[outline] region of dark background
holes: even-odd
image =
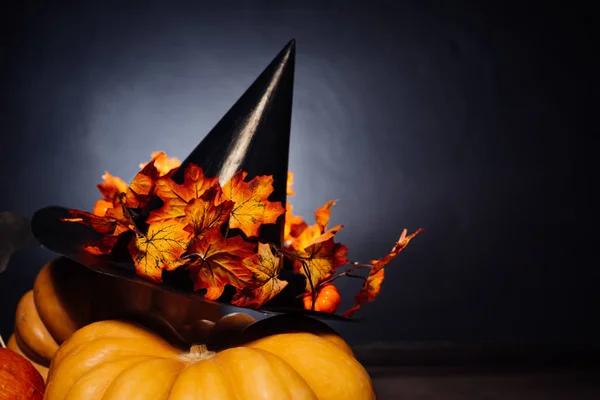
[[[0,208],[30,216],[36,209],[53,204],[91,210],[98,195],[95,188],[105,169],[129,181],[154,149],[183,158],[222,116],[291,37],[298,40],[290,167],[294,171],[297,196],[291,199],[297,213],[311,219],[313,210],[329,199],[338,199],[332,222],[346,225],[337,238],[349,246],[351,259],[365,261],[385,255],[403,229],[426,229],[389,268],[380,297],[361,311],[362,323],[336,326],[352,344],[404,340],[442,340],[492,342],[592,343],[597,337],[598,263],[594,251],[592,149],[586,135],[598,134],[584,119],[592,97],[590,24],[593,13],[582,8],[500,2],[302,1],[221,1],[194,4],[148,2],[118,6],[105,2],[68,6],[23,2],[2,11],[1,107]],[[6,338],[11,331],[17,299],[32,286],[36,272],[54,255],[38,247],[17,252],[0,281],[0,331]],[[359,283],[344,281],[340,287],[348,307]]]

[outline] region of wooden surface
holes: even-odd
[[[402,343],[373,345],[355,348],[356,355],[369,372],[380,400],[528,400],[600,400],[600,353],[598,348],[563,346],[533,345],[505,345],[499,346],[471,345],[460,345],[449,343]]]
[[[500,372],[454,371],[439,371],[428,368],[417,369],[386,367],[368,367],[373,381],[379,400],[517,400],[600,400],[600,370],[568,370]]]

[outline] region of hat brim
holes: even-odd
[[[83,247],[100,238],[99,234],[91,228],[82,224],[65,222],[61,219],[70,217],[68,208],[57,206],[49,206],[36,211],[31,220],[31,226],[33,234],[42,246],[53,252],[68,258],[98,273],[116,277],[152,287],[158,290],[175,293],[192,298],[199,301],[227,306],[239,309],[251,310],[271,314],[295,314],[309,316],[316,319],[355,322],[355,318],[350,319],[336,314],[306,310],[301,308],[285,307],[264,307],[258,308],[242,307],[223,302],[206,299],[203,295],[192,290],[183,290],[165,282],[159,284],[142,278],[136,274],[134,265],[131,260],[118,260],[108,255],[93,255],[85,251]]]

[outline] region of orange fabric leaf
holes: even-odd
[[[382,268],[368,276],[363,287],[360,291],[355,298],[355,305],[346,311],[342,313],[342,316],[350,318],[355,312],[359,310],[361,306],[369,302],[374,301],[376,297],[379,293],[381,289],[381,285],[384,279],[384,269]],[[370,271],[373,272],[374,270]]]
[[[302,231],[308,227],[308,226],[300,216],[296,216],[292,214],[292,205],[288,202],[286,205],[286,212],[284,230],[284,242],[286,246],[291,246],[294,240]]]
[[[211,229],[219,229],[228,219],[234,206],[233,202],[226,200],[220,204],[216,204],[221,194],[221,188],[217,185],[208,190],[198,199],[192,199],[189,204],[185,207],[185,214],[188,224],[185,228],[197,237],[202,235]]]
[[[120,199],[116,199],[114,203],[116,206],[111,208],[107,208],[102,216],[92,213],[85,212],[78,210],[69,210],[70,218],[66,218],[60,219],[64,222],[74,222],[89,226],[97,232],[103,235],[101,239],[93,242],[83,248],[88,253],[95,255],[107,254],[111,252],[118,239],[121,234],[130,230],[137,231],[133,221],[120,202]]]
[[[335,200],[331,200],[317,210],[315,213],[316,224],[310,226],[300,219],[299,221],[292,218],[289,228],[289,234],[286,240],[286,246],[295,251],[302,251],[307,247],[320,241],[325,241],[333,237],[337,232],[343,228],[343,225],[338,225],[326,231],[330,216],[330,208],[336,204]]]
[[[269,244],[258,243],[258,253],[250,257],[246,258],[243,262],[244,266],[252,273],[252,280],[246,283],[244,288],[238,291],[232,300],[232,304],[239,306],[252,307],[260,307],[278,294],[287,286],[288,282],[281,280],[278,278],[281,267],[281,258],[273,255]]]
[[[144,166],[140,172],[138,172],[132,181],[126,193],[126,206],[130,208],[140,208],[145,206],[151,199],[155,192],[155,181],[160,178],[160,173],[156,167],[155,162],[157,158],[161,157],[165,153],[158,153],[151,161]]]
[[[285,210],[280,202],[270,202],[268,199],[274,189],[272,185],[273,181],[273,176],[258,176],[248,182],[244,181],[248,173],[239,170],[225,185],[223,189],[224,198],[235,203],[229,222],[230,228],[237,228],[243,231],[247,237],[255,237],[259,235],[259,229],[262,224],[275,223],[278,217],[283,214]]]
[[[116,244],[119,238],[119,235],[104,235],[100,240],[89,245],[84,247],[84,250],[90,254],[95,255],[102,255],[109,254],[112,250]]]
[[[218,185],[218,178],[206,178],[201,168],[193,164],[189,164],[184,171],[184,184],[178,184],[169,177],[164,177],[157,180],[156,185],[156,194],[163,200],[164,204],[160,209],[151,212],[147,222],[151,223],[184,218],[186,214],[185,210],[189,202],[193,199],[198,199],[209,189]]]
[[[100,216],[90,213],[78,210],[69,210],[70,218],[63,218],[62,221],[67,222],[77,222],[92,227],[97,232],[101,234],[112,234],[119,224],[128,223],[111,216]]]
[[[158,171],[161,176],[165,176],[170,174],[174,170],[180,167],[181,163],[179,159],[175,157],[171,158],[167,156],[164,152],[151,152],[151,159],[154,159],[154,165]],[[146,163],[142,163],[138,166],[142,169],[148,164]]]
[[[336,204],[336,200],[331,200],[321,207],[315,211],[315,219],[317,224],[321,229],[322,233],[325,231],[330,218],[331,212],[331,207]]]
[[[292,242],[292,248],[297,251],[301,251],[314,244],[328,240],[334,237],[337,232],[343,228],[343,225],[338,225],[325,232],[322,232],[320,227],[316,224],[310,226],[303,230],[301,234]]]
[[[255,245],[244,241],[239,235],[226,240],[218,229],[212,229],[201,237],[193,241],[188,252],[189,255],[197,255],[198,259],[187,265],[195,290],[207,289],[206,298],[210,300],[217,300],[222,294],[227,283],[239,289],[244,287],[244,283],[252,280],[252,273],[243,263],[244,259],[251,257],[254,253]]]
[[[104,199],[98,199],[93,209],[93,214],[97,216],[101,217],[105,216],[107,211],[115,206],[113,205],[114,201],[108,201]]]
[[[295,194],[293,187],[294,180],[294,176],[292,172],[290,171],[288,171],[287,178],[287,185],[286,192],[287,196],[294,196]]]
[[[413,238],[423,230],[420,229],[410,235],[407,236],[407,231],[405,228],[404,230],[398,241],[397,241],[392,249],[389,254],[382,258],[378,260],[372,260],[371,263],[373,266],[373,270],[376,272],[383,268],[390,262],[399,255],[399,254],[408,244],[412,238]]]
[[[140,276],[155,282],[162,282],[162,270],[170,271],[185,263],[181,257],[186,250],[191,239],[191,234],[184,229],[185,225],[179,222],[173,221],[168,221],[149,224],[147,235],[137,237],[129,244],[129,250],[134,262],[137,274]]]
[[[294,263],[294,269],[307,277],[306,291],[310,292],[312,288],[317,288],[319,283],[331,277],[336,269],[347,264],[347,252],[348,250],[346,246],[335,242],[331,238],[324,241],[318,241],[308,247],[298,254],[303,259],[296,259]]]
[[[103,176],[102,175],[103,182],[97,185],[100,192],[103,196],[105,200],[112,202],[120,193],[124,193],[128,190],[128,185],[121,178],[111,175],[107,170]]]
[[[384,267],[390,263],[393,259],[397,257],[402,250],[406,247],[412,238],[413,238],[423,230],[419,229],[410,235],[407,236],[407,231],[405,228],[399,239],[389,253],[384,257],[378,260],[374,260],[371,262],[373,266],[361,290],[355,298],[355,305],[351,308],[343,313],[342,315],[346,317],[350,317],[366,303],[374,301],[377,295],[379,294],[384,277]]]

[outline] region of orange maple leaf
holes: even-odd
[[[86,246],[85,245],[83,249],[90,254],[95,255],[102,255],[109,254],[112,250],[116,244],[119,239],[119,235],[113,235],[104,235],[101,239]]]
[[[170,174],[175,170],[180,167],[181,163],[179,159],[175,157],[171,158],[167,156],[164,152],[152,152],[151,157],[154,161],[154,165],[158,171],[161,176],[165,176]],[[148,164],[146,163],[142,163],[138,166],[142,169]]]
[[[294,261],[294,269],[307,277],[306,291],[310,292],[314,289],[316,289],[319,284],[332,276],[336,269],[347,264],[347,246],[334,242],[333,238],[320,237],[302,251],[297,254],[301,257]]]
[[[374,270],[371,270],[371,272],[367,278],[363,287],[360,291],[355,298],[355,305],[349,309],[342,313],[342,316],[350,318],[355,312],[359,310],[361,306],[369,302],[374,301],[376,297],[379,293],[381,289],[381,285],[384,279],[384,271],[386,271],[382,268],[377,271],[373,273]]]
[[[309,226],[305,223],[297,223],[292,227],[296,229],[290,232],[289,243],[289,247],[296,251],[301,251],[318,241],[324,241],[334,237],[337,232],[343,228],[343,225],[338,225],[328,230],[327,229],[331,212],[330,213],[330,208],[337,203],[331,200],[315,211],[316,224]]]
[[[226,200],[221,203],[217,203],[221,193],[221,186],[214,186],[208,190],[198,199],[192,199],[189,204],[185,207],[185,216],[188,224],[185,228],[197,237],[201,236],[211,229],[219,229],[228,219],[234,206],[233,202]]]
[[[293,206],[288,202],[286,205],[286,210],[284,230],[284,243],[286,247],[291,246],[295,238],[297,238],[303,230],[307,228],[308,226],[304,221],[301,216],[297,216],[292,214]]]
[[[315,219],[317,224],[321,229],[323,233],[326,229],[327,225],[328,225],[331,214],[331,207],[336,204],[336,200],[331,200],[315,211]]]
[[[407,236],[407,231],[405,228],[399,239],[395,244],[390,252],[384,257],[378,260],[372,260],[371,263],[373,266],[373,270],[376,272],[383,268],[390,262],[399,255],[399,254],[408,244],[412,238],[413,238],[423,230],[419,229],[410,235]]]
[[[106,173],[102,175],[103,182],[97,185],[100,192],[103,195],[104,199],[112,202],[120,193],[124,193],[128,190],[128,185],[120,178],[112,175],[107,171],[104,172]]]
[[[406,247],[412,238],[413,238],[423,230],[419,229],[413,233],[407,236],[407,231],[405,228],[400,237],[390,252],[384,257],[378,260],[371,261],[372,267],[368,276],[361,290],[355,298],[355,305],[351,308],[343,313],[342,315],[348,317],[352,316],[363,305],[374,300],[379,293],[384,279],[384,267],[390,263],[393,259],[397,257],[402,250]]]
[[[107,211],[112,208],[114,208],[114,202],[112,201],[108,201],[104,199],[98,199],[93,209],[93,214],[97,216],[101,217],[105,216]]]
[[[169,177],[164,177],[157,180],[156,185],[156,194],[163,200],[164,204],[160,209],[151,212],[147,222],[152,223],[176,219],[183,219],[186,215],[186,208],[193,199],[198,199],[209,189],[218,185],[218,178],[206,178],[201,168],[194,164],[189,164],[184,171],[184,184],[178,184]]]
[[[281,268],[281,258],[273,255],[269,244],[258,243],[258,253],[243,260],[243,264],[252,274],[252,280],[246,283],[245,287],[238,291],[232,300],[232,304],[239,306],[252,307],[260,307],[277,295],[287,286],[288,282],[278,279]]]
[[[97,232],[104,236],[98,241],[95,241],[84,247],[84,250],[91,254],[97,255],[109,253],[117,242],[118,238],[121,234],[130,230],[138,231],[131,217],[121,203],[121,197],[114,200],[115,206],[108,208],[104,211],[104,215],[101,216],[94,213],[90,213],[78,210],[69,210],[70,218],[62,218],[61,220],[65,222],[74,222],[89,226]]]
[[[286,192],[287,196],[294,196],[295,194],[293,187],[294,180],[294,176],[292,172],[290,171],[288,171],[287,178],[287,185]]]
[[[65,222],[75,222],[92,227],[95,231],[101,234],[112,234],[122,221],[109,216],[100,216],[90,213],[78,210],[69,210],[70,218],[62,218],[61,220]]]
[[[126,200],[125,205],[130,208],[142,208],[151,200],[155,193],[156,181],[160,178],[161,174],[155,165],[156,160],[164,155],[164,153],[159,153],[138,172],[132,181],[126,193]]]
[[[175,221],[166,221],[164,222],[159,222],[149,225],[147,234],[143,236],[139,236],[130,242],[129,250],[135,265],[136,271],[139,276],[146,278],[155,282],[162,282],[162,270],[171,271],[184,264],[186,260],[181,258],[186,251],[191,238],[191,234],[185,230],[185,224]]]
[[[109,208],[114,208],[117,198],[121,193],[125,193],[129,187],[121,178],[111,175],[107,170],[103,176],[102,175],[103,182],[97,185],[98,189],[104,198],[97,200],[93,210],[94,215],[104,216]]]
[[[219,229],[211,229],[202,236],[193,241],[187,255],[194,255],[199,258],[187,265],[195,290],[207,289],[206,298],[210,300],[217,300],[222,294],[227,283],[238,289],[245,287],[244,283],[252,280],[252,273],[243,263],[244,259],[251,257],[254,253],[255,244],[245,242],[241,236],[236,236],[228,239],[224,238]]]
[[[235,203],[229,222],[229,228],[239,228],[248,237],[254,237],[259,235],[259,229],[262,224],[275,223],[278,217],[283,214],[285,210],[280,202],[270,202],[268,199],[274,189],[272,185],[273,181],[273,176],[258,176],[248,182],[244,181],[248,173],[242,171],[238,171],[223,187],[224,198]]]

